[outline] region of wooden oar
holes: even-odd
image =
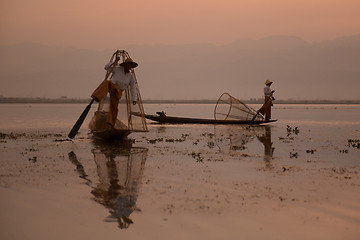
[[[94,99],[91,100],[91,101],[84,110],[77,121],[74,125],[70,132],[69,131],[68,137],[71,139],[73,139],[78,132],[88,113],[90,109],[92,104],[94,101]]]
[[[251,120],[249,124],[250,125],[252,125],[254,122],[259,113],[258,111]]]

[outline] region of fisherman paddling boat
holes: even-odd
[[[134,69],[138,64],[132,60],[127,52],[123,50],[117,50],[110,59],[109,63],[105,65],[106,73],[104,81],[96,88],[91,96],[92,100],[83,112],[68,135],[69,138],[73,139],[84,121],[94,101],[98,102],[98,107],[89,124],[89,128],[94,137],[105,139],[123,139],[133,132],[148,132],[140,93]]]
[[[151,115],[147,114],[144,115],[145,118],[162,124],[224,124],[257,125],[275,122],[278,120],[266,120],[263,114],[260,113],[253,109],[249,106],[227,93],[223,93],[218,100],[214,112],[214,119],[190,118],[181,117],[167,116],[163,111],[159,112],[155,115]]]
[[[192,118],[176,117],[172,116],[168,116],[162,117],[159,115],[153,115],[145,114],[145,118],[159,123],[166,124],[229,124],[248,125],[252,124],[256,125],[269,123],[278,121],[276,120],[253,120],[255,121],[247,120],[218,120],[212,119]]]
[[[135,131],[140,132],[144,132],[148,131],[145,119],[144,118],[144,111],[139,88],[137,82],[134,68],[138,66],[138,64],[132,60],[127,52],[123,50],[119,50],[114,53],[109,62],[109,63],[105,65],[106,72],[111,74],[110,80],[106,80],[102,83],[99,86],[92,95],[93,98],[99,102],[97,111],[95,113],[89,124],[89,128],[95,137],[121,139],[127,137],[130,133]],[[138,115],[130,114],[134,112],[139,113]]]

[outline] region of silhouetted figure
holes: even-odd
[[[270,120],[271,118],[271,108],[273,105],[272,101],[276,99],[273,96],[274,90],[271,90],[271,85],[273,82],[269,80],[266,80],[264,89],[264,93],[265,101],[262,107],[257,111],[265,116],[265,120]]]
[[[136,104],[137,98],[136,88],[135,83],[135,79],[131,70],[139,65],[130,58],[125,59],[125,61],[119,64],[120,57],[117,55],[114,62],[110,62],[105,65],[105,70],[112,73],[110,80],[105,80],[96,88],[91,97],[98,102],[105,98],[108,93],[110,94],[110,104],[109,111],[107,116],[106,123],[113,127],[114,127],[116,122],[118,111],[118,103],[122,96],[123,91],[130,85],[130,92],[134,105]]]

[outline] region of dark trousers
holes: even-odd
[[[265,101],[263,105],[258,111],[260,113],[264,115],[265,115],[265,120],[270,120],[271,118],[271,107],[273,106],[271,98],[267,96],[265,96]]]
[[[108,80],[104,80],[95,90],[91,96],[91,97],[95,99],[95,101],[100,102],[103,98],[107,97],[106,96],[108,92],[110,95],[110,105],[109,112],[107,118],[107,123],[108,123],[112,126],[114,126],[117,117],[118,111],[118,103],[122,96],[122,90],[117,86],[115,84]]]

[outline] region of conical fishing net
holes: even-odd
[[[227,93],[223,93],[218,100],[214,111],[214,118],[217,120],[238,120],[249,121],[254,120],[252,121],[264,120],[264,116],[260,113],[256,113],[258,112],[252,108],[239,100],[233,97],[229,94]]]
[[[130,85],[122,92],[122,96],[119,102],[118,107],[118,113],[116,121],[113,129],[120,130],[126,130],[131,131],[144,132],[148,131],[146,123],[144,116],[145,115],[139,89],[137,82],[135,73],[134,69],[131,69],[130,72],[133,76],[135,80],[135,90],[137,98],[136,104],[134,106],[133,103],[132,94],[130,94]],[[109,111],[110,103],[110,97],[108,92],[106,97],[101,101],[99,102],[98,109],[95,113],[94,117],[90,120],[89,126],[90,130],[95,131],[103,131],[108,129],[106,122],[107,116]],[[111,56],[110,62],[112,62],[116,56],[119,56],[123,63],[130,56],[125,50],[119,50]]]

